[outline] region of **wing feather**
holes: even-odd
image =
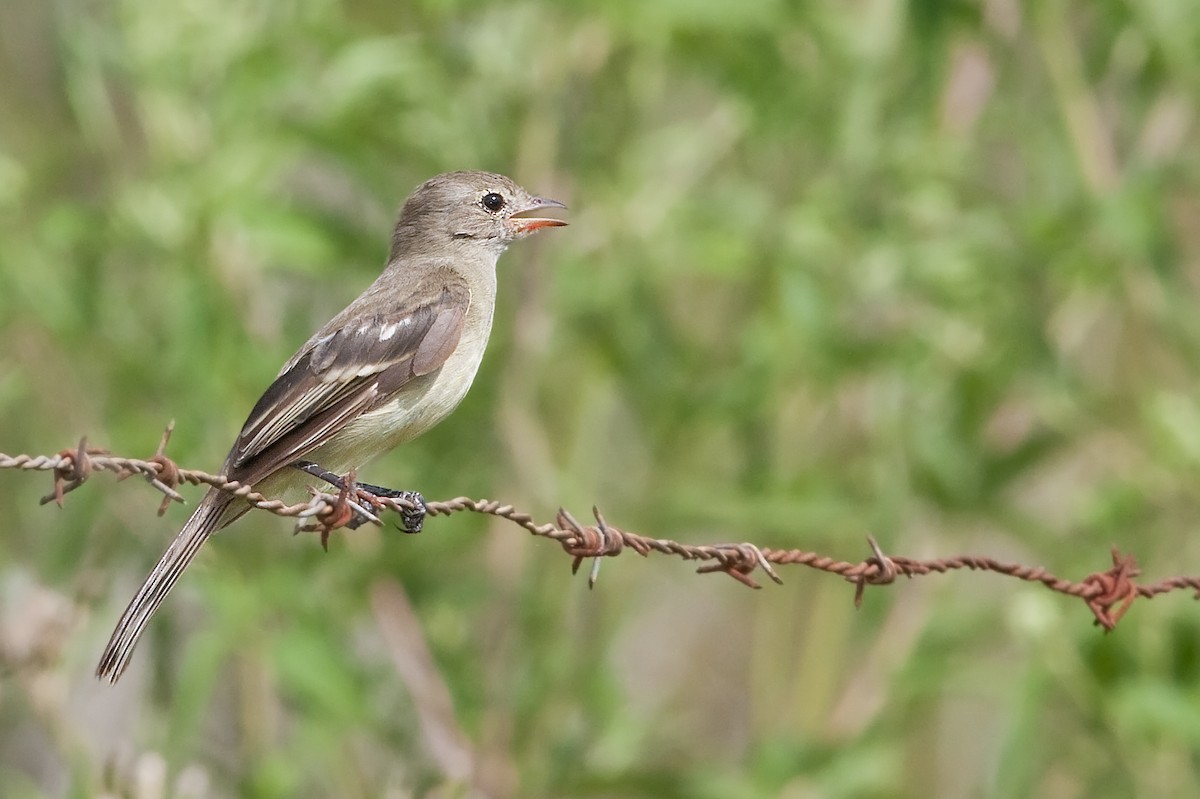
[[[227,460],[226,471],[233,479],[255,482],[321,446],[354,419],[386,401],[415,377],[432,373],[442,366],[459,344],[471,293],[459,274],[442,268],[421,281],[427,290],[392,307],[366,315],[356,311],[357,304],[377,304],[377,299],[365,294],[316,335],[297,354],[265,392],[251,412]]]

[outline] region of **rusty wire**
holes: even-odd
[[[1112,549],[1112,567],[1075,582],[1058,577],[1043,568],[969,555],[923,560],[885,554],[874,538],[868,537],[870,556],[855,564],[804,550],[763,548],[749,542],[697,545],[639,535],[610,525],[598,509],[593,507],[594,524],[582,524],[564,508],[559,510],[553,523],[538,524],[532,515],[500,501],[460,497],[424,503],[429,516],[445,516],[464,511],[495,516],[516,524],[533,535],[556,541],[571,558],[574,573],[586,559],[593,559],[588,585],[595,585],[602,557],[616,557],[627,548],[645,557],[652,552],[703,562],[698,573],[723,572],[750,588],[761,588],[752,575],[760,570],[776,583],[783,584],[775,565],[799,565],[841,576],[856,587],[854,604],[861,605],[866,586],[890,585],[899,576],[911,578],[963,569],[986,571],[1040,584],[1053,591],[1082,599],[1105,632],[1113,629],[1137,598],[1147,598],[1187,588],[1200,600],[1200,577],[1178,576],[1150,584],[1138,584],[1139,569],[1133,556]],[[291,504],[264,496],[247,485],[199,470],[181,468],[164,453],[172,429],[169,425],[154,456],[148,459],[118,457],[80,441],[77,446],[49,456],[9,455],[0,452],[0,468],[54,472],[52,490],[40,502],[62,505],[66,494],[82,485],[94,472],[112,472],[120,479],[140,475],[165,496],[158,512],[161,516],[171,501],[184,501],[175,488],[183,484],[206,485],[238,496],[260,509],[297,520],[300,529],[321,531],[323,544],[332,530],[350,525],[355,518],[381,524],[377,515],[355,503],[348,503],[346,489],[333,493],[315,491],[309,501]],[[371,496],[373,508],[410,515],[418,506],[410,499]]]

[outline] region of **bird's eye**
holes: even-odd
[[[492,192],[484,195],[481,200],[482,207],[491,212],[496,212],[500,210],[505,206],[506,202],[503,196],[497,193]]]

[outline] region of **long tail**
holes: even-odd
[[[230,502],[229,495],[213,491],[203,499],[146,579],[123,613],[104,650],[96,670],[96,677],[115,683],[126,669],[139,639],[152,616],[201,547],[211,534],[232,519],[226,515]]]

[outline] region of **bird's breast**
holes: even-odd
[[[479,367],[490,335],[493,303],[472,301],[462,335],[457,347],[438,370],[416,378],[406,384],[389,400],[350,423],[337,436],[306,457],[337,473],[360,467],[373,458],[419,436],[446,418],[460,403],[468,392]]]

